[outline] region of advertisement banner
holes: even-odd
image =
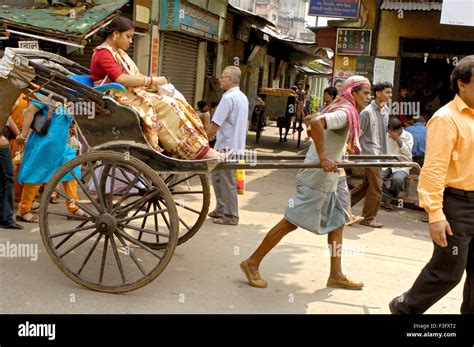
[[[310,0],[310,3],[308,15],[313,16],[331,17],[350,18],[358,18],[360,4],[360,0]]]
[[[337,35],[336,54],[341,55],[358,55],[365,56],[370,55],[371,43],[371,35],[372,31],[369,29],[352,29],[338,28]]]

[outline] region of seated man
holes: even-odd
[[[423,116],[419,116],[416,120],[415,124],[404,129],[412,135],[414,140],[414,144],[412,152],[413,157],[413,161],[417,163],[422,167],[424,162],[425,153],[426,145],[426,121]]]
[[[393,211],[394,207],[391,202],[398,197],[399,193],[404,185],[405,178],[409,175],[410,167],[395,168],[388,168],[383,170],[381,175],[383,183],[382,188],[382,208],[388,211]],[[396,118],[391,118],[389,124],[387,138],[387,154],[392,155],[402,155],[407,157],[411,162],[412,158],[413,137],[410,133],[404,130],[401,121]],[[391,179],[390,187],[388,187],[387,182]]]

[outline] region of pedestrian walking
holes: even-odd
[[[387,153],[387,148],[386,139],[388,126],[389,110],[386,104],[389,102],[392,96],[392,86],[388,81],[374,85],[375,100],[362,111],[360,115],[361,132],[360,136],[361,154],[366,155],[382,155]],[[373,167],[371,168],[366,168],[364,178],[362,184],[358,186],[351,191],[351,203],[352,207],[365,198],[362,214],[364,220],[359,224],[374,228],[381,228],[384,224],[377,222],[375,218],[380,207],[382,196],[382,188],[381,169]]]
[[[370,83],[365,77],[359,76],[350,77],[345,83],[339,99],[326,108],[322,114],[314,114],[308,125],[309,133],[313,140],[305,159],[305,163],[321,163],[321,168],[299,170],[297,177],[297,191],[294,197],[290,200],[284,216],[268,233],[262,242],[251,256],[240,264],[242,270],[251,286],[262,288],[267,287],[267,282],[260,276],[259,269],[262,260],[280,241],[284,236],[300,227],[316,234],[327,234],[330,251],[330,274],[326,286],[350,289],[360,289],[364,286],[362,282],[349,279],[342,271],[341,256],[342,238],[344,223],[349,220],[337,199],[336,192],[339,177],[336,162],[342,160],[347,140],[355,148],[359,148],[359,116],[358,112],[364,108],[370,100]]]
[[[472,79],[474,72],[474,54],[461,59],[452,72],[451,79],[452,89],[456,94],[453,100],[438,110],[428,122],[427,131],[426,156],[420,176],[418,188],[420,205],[426,210],[429,216],[429,232],[434,244],[434,249],[431,259],[421,272],[410,289],[390,302],[389,306],[391,313],[410,314],[422,314],[455,287],[461,280],[464,272],[466,272],[461,313],[474,314],[474,230],[472,226],[474,222],[474,154],[472,147],[474,140],[474,83]]]

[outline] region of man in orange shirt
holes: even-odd
[[[451,81],[453,90],[456,94],[454,99],[436,112],[427,125],[427,140],[425,162],[420,176],[418,189],[420,204],[429,214],[429,231],[434,244],[434,250],[431,260],[423,269],[411,288],[406,292],[390,301],[389,308],[392,313],[407,314],[418,314],[424,312],[456,286],[460,282],[465,270],[466,276],[461,314],[474,313],[474,227],[474,157],[474,54],[462,59],[452,72]]]

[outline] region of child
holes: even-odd
[[[198,111],[195,113],[198,115],[202,122],[205,130],[206,130],[206,132],[210,125],[210,118],[209,107],[206,101],[202,100],[197,103]]]

